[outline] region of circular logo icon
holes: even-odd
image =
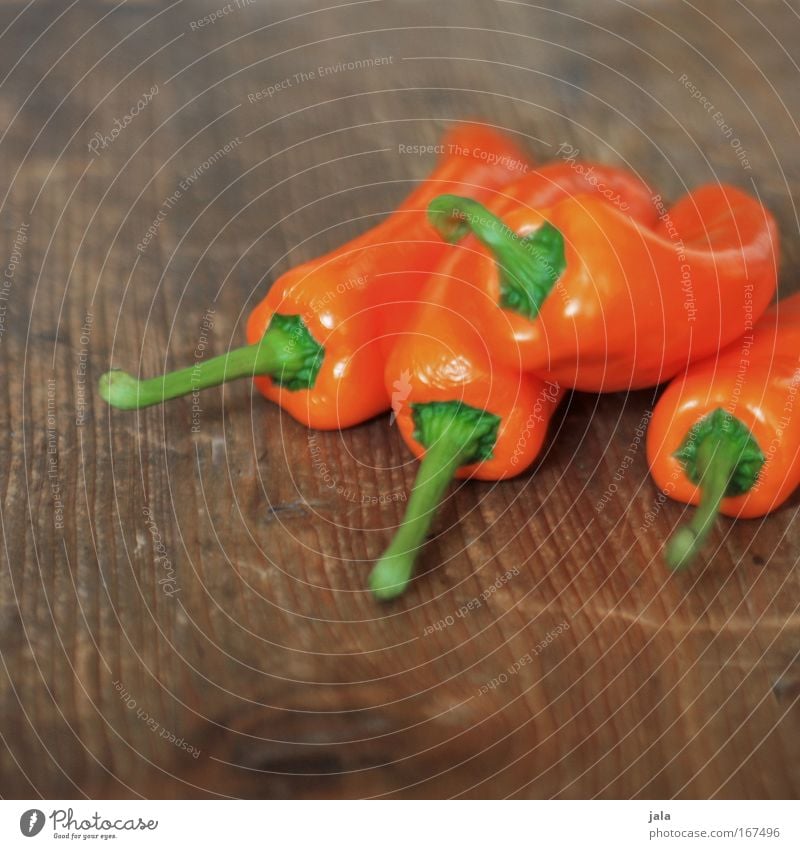
[[[45,815],[40,809],[31,809],[24,812],[20,818],[20,829],[23,835],[30,837],[36,836],[43,829],[45,822]]]

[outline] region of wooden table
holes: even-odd
[[[432,166],[433,157],[400,153],[400,144],[434,143],[455,119],[474,116],[511,131],[531,154],[546,161],[566,142],[585,156],[634,168],[670,200],[703,181],[722,179],[758,193],[777,215],[783,236],[781,292],[795,289],[800,252],[797,217],[800,12],[795,2],[488,2],[366,0],[331,8],[310,2],[80,2],[0,3],[0,97],[3,291],[0,474],[2,489],[2,796],[236,796],[785,797],[800,791],[800,642],[797,498],[764,522],[720,522],[700,569],[670,577],[659,558],[662,542],[683,514],[680,504],[659,502],[637,433],[655,399],[654,391],[569,398],[537,469],[503,485],[469,483],[452,491],[424,558],[426,574],[398,604],[378,607],[364,590],[366,573],[401,516],[416,465],[385,418],[341,433],[310,433],[239,383],[189,399],[134,414],[110,412],[94,391],[97,377],[112,364],[151,375],[240,343],[245,315],[284,269],[335,246],[387,213]]]

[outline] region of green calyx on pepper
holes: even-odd
[[[496,260],[500,277],[501,306],[531,319],[536,318],[543,303],[566,268],[566,261],[563,234],[547,221],[528,237],[519,237],[498,217],[477,201],[454,195],[441,195],[432,201],[428,208],[429,220],[445,240],[455,243],[471,233],[492,253]]]
[[[142,380],[121,370],[112,370],[104,374],[99,381],[99,394],[110,405],[124,410],[140,409],[240,378],[262,376],[268,376],[276,383],[291,390],[309,389],[313,387],[324,357],[324,348],[316,341],[299,315],[286,315],[274,314],[266,332],[259,342],[204,361],[198,361],[195,365],[157,377]]]
[[[702,489],[701,502],[690,523],[678,530],[669,541],[666,550],[667,564],[674,569],[682,569],[689,565],[703,545],[715,521],[723,498],[741,495],[749,491],[755,484],[765,461],[765,456],[750,431],[739,419],[719,407],[703,418],[692,428],[675,456],[683,466],[688,478]]]
[[[415,439],[426,448],[408,504],[403,521],[389,546],[370,574],[369,585],[374,595],[381,600],[390,600],[402,594],[409,584],[417,557],[424,543],[447,487],[460,467],[491,458],[501,420],[499,416],[456,401],[436,401],[412,405]]]

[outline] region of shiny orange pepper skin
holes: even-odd
[[[485,126],[466,124],[458,126],[444,137],[445,154],[430,176],[386,220],[343,247],[291,270],[276,281],[263,301],[255,308],[248,319],[246,333],[249,344],[259,342],[274,314],[300,315],[313,337],[326,351],[313,387],[291,390],[280,386],[268,377],[256,377],[256,386],[265,397],[279,404],[297,420],[315,429],[341,429],[364,421],[387,409],[390,404],[383,385],[383,367],[387,345],[385,337],[404,325],[424,285],[427,272],[432,271],[448,248],[427,221],[426,210],[431,199],[444,191],[460,191],[474,197],[490,199],[529,167],[514,142]]]
[[[520,208],[541,210],[551,207],[568,198],[580,195],[592,195],[613,206],[645,227],[656,227],[659,213],[652,191],[643,181],[627,169],[589,161],[568,160],[548,163],[521,177],[508,187],[491,207],[496,214],[502,216]]]
[[[551,374],[564,386],[594,392],[627,390],[655,385],[676,375],[689,363],[706,358],[744,333],[748,322],[760,316],[771,301],[777,283],[778,235],[773,216],[755,199],[731,186],[709,185],[693,191],[673,206],[655,228],[645,226],[597,197],[572,197],[542,212],[518,205],[500,216],[509,229],[524,239],[549,222],[563,235],[566,267],[533,318],[500,306],[500,274],[494,255],[471,235],[462,243],[459,262],[453,265],[451,285],[460,287],[474,302],[478,300],[483,316],[481,327],[498,360],[523,370]],[[750,313],[743,309],[749,299]]]
[[[459,401],[471,407],[490,412],[502,419],[490,459],[460,467],[456,473],[459,478],[472,477],[483,480],[498,480],[514,476],[524,471],[539,454],[547,432],[548,425],[563,394],[559,386],[545,379],[492,363],[491,354],[474,323],[458,311],[458,304],[445,301],[446,291],[439,280],[433,278],[426,292],[426,302],[419,310],[415,323],[398,340],[387,362],[385,376],[387,393],[395,394],[395,421],[404,440],[416,457],[422,458],[427,450],[414,436],[413,405],[444,401]]]
[[[715,410],[721,408],[739,420],[751,433],[766,458],[756,481],[749,491],[737,496],[722,498],[719,511],[731,517],[753,518],[763,516],[778,508],[800,484],[800,325],[800,293],[779,302],[765,313],[750,332],[714,357],[694,365],[671,382],[657,403],[648,429],[647,455],[654,481],[667,496],[688,504],[699,504],[702,491],[688,477],[681,462],[674,456],[694,426]]]

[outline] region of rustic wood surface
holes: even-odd
[[[514,133],[531,155],[550,160],[564,141],[588,157],[632,166],[669,200],[702,181],[723,179],[759,193],[780,221],[783,240],[781,292],[796,289],[800,250],[797,213],[800,13],[796,1],[622,2],[364,0],[336,5],[304,2],[0,2],[0,167],[2,268],[0,484],[2,488],[0,790],[3,796],[470,797],[794,797],[800,790],[800,642],[797,498],[764,522],[719,522],[702,568],[671,578],[659,560],[660,544],[682,515],[681,505],[659,502],[637,436],[656,393],[570,397],[537,469],[509,483],[462,485],[449,498],[424,559],[428,572],[398,604],[379,608],[364,591],[366,573],[401,515],[416,466],[385,418],[342,433],[310,434],[241,383],[205,393],[194,420],[191,399],[135,414],[110,412],[94,391],[97,377],[112,364],[152,374],[239,343],[245,315],[281,271],[354,235],[393,207],[434,160],[400,154],[398,144],[434,143],[451,120],[476,116]],[[369,58],[382,60],[367,69],[335,65]],[[688,79],[714,108],[708,111],[685,84]]]

